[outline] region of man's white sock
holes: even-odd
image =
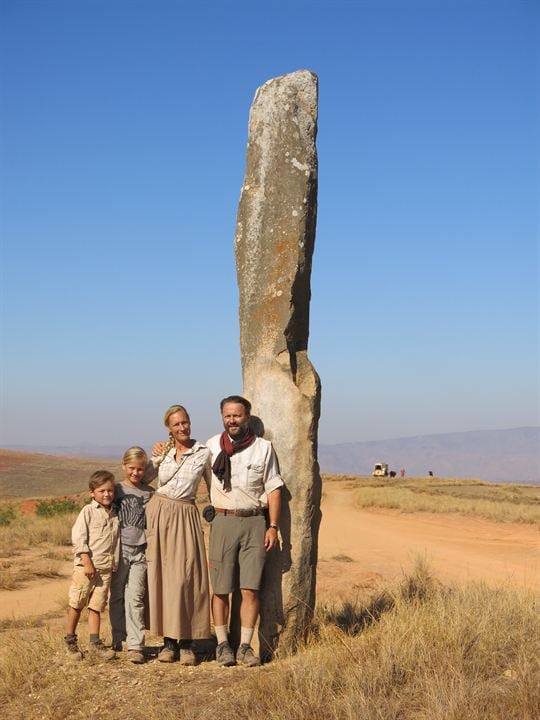
[[[254,628],[249,628],[241,627],[241,641],[240,639],[241,644],[244,644],[251,645],[251,641],[254,633]]]
[[[215,626],[214,630],[215,629],[217,641],[218,644],[228,641],[227,625],[223,625],[221,626]]]

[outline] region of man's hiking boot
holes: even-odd
[[[134,649],[128,650],[127,655],[127,660],[132,663],[137,664],[143,664],[145,661],[145,657],[142,650]]]
[[[67,659],[71,662],[77,662],[83,660],[83,655],[78,646],[77,639],[76,636],[74,639],[66,640],[66,651]]]
[[[216,659],[219,665],[227,667],[236,665],[236,661],[231,647],[229,643],[226,641],[217,645],[216,650]]]
[[[160,662],[171,663],[178,659],[178,643],[176,640],[166,637],[164,639],[164,646],[158,655],[158,659]]]
[[[260,658],[256,655],[250,645],[244,643],[240,645],[237,651],[236,660],[239,665],[244,665],[249,667],[253,667],[258,666],[261,664]]]
[[[194,652],[190,641],[188,642],[181,642],[179,652],[179,661],[180,665],[187,666],[196,666],[196,657]]]
[[[93,659],[107,661],[115,659],[116,655],[115,651],[111,648],[105,646],[101,640],[97,642],[90,643],[88,652],[88,656]]]

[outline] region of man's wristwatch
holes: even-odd
[[[270,523],[269,526],[269,528],[272,528],[278,530],[278,525],[274,523]]]

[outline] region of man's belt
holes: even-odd
[[[266,508],[244,509],[237,509],[233,510],[229,509],[215,508],[215,512],[220,514],[244,517],[248,517],[262,515],[266,514]]]

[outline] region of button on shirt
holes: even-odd
[[[94,500],[82,509],[72,528],[72,540],[75,557],[74,566],[82,566],[81,553],[88,553],[96,569],[107,570],[114,570],[118,567],[119,553],[119,521],[114,508],[110,514],[106,509]]]
[[[225,492],[222,484],[212,472],[211,485],[211,502],[215,507],[229,510],[265,508],[268,506],[268,494],[283,485],[279,472],[277,457],[270,442],[258,436],[252,445],[231,456],[231,488],[230,492]],[[221,451],[220,444],[220,435],[216,435],[206,443],[212,455],[212,464]]]
[[[157,493],[173,499],[191,501],[195,500],[201,477],[205,480],[207,486],[209,489],[211,472],[210,463],[210,452],[206,445],[196,441],[194,446],[180,457],[179,462],[175,460],[176,450],[175,446],[165,455],[158,468],[158,486]],[[155,466],[160,458],[151,458]]]

